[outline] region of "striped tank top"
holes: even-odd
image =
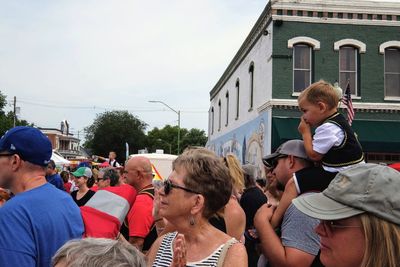
[[[155,267],[170,267],[173,257],[173,241],[177,235],[177,231],[172,233],[168,233],[163,239],[161,243],[159,248],[152,266]],[[203,267],[207,266],[216,267],[218,263],[218,260],[221,254],[224,244],[222,244],[214,251],[210,255],[203,259],[199,261],[193,262],[188,262],[186,266],[189,267]]]

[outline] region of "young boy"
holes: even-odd
[[[323,191],[338,172],[355,165],[364,163],[364,157],[361,146],[355,134],[342,114],[338,113],[337,108],[340,98],[331,84],[321,80],[311,85],[302,92],[298,98],[299,108],[303,114],[298,129],[303,139],[306,152],[308,157],[318,165],[323,167],[310,168],[295,174],[293,179],[293,183],[288,183],[286,187],[279,206],[272,219],[275,225],[279,224],[281,217],[293,198],[300,194],[312,191]],[[316,127],[314,136],[312,136],[311,127]]]

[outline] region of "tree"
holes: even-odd
[[[92,149],[93,153],[102,156],[107,156],[109,151],[114,151],[117,153],[117,157],[120,162],[125,162],[125,143],[129,143],[130,154],[137,153],[138,149],[144,148],[146,143],[146,136],[144,132],[147,126],[148,125],[127,111],[109,111],[97,115],[93,123],[89,126],[85,128],[86,138],[85,147]]]
[[[189,146],[205,146],[205,145],[207,141],[207,137],[204,130],[196,129],[197,128],[193,128],[183,135],[183,136],[181,144],[182,150]]]
[[[177,141],[178,127],[174,126],[166,125],[163,129],[155,128],[148,132],[147,146],[150,152],[153,152],[157,149],[163,149],[165,153],[170,153],[170,148],[172,153],[173,154],[177,154]],[[185,128],[180,128],[180,153],[188,146],[203,146],[207,143],[207,138],[204,131],[195,128],[188,130]]]
[[[10,129],[14,126],[14,116],[13,112],[9,111],[7,114],[4,110],[4,109],[7,103],[5,95],[0,92],[0,136],[4,135],[5,132]],[[16,122],[16,126],[32,126],[34,125],[29,123],[25,120],[19,120],[17,117]]]

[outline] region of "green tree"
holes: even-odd
[[[172,153],[173,154],[177,154],[177,143],[178,127],[176,126],[166,125],[163,129],[155,128],[148,132],[147,146],[149,150],[149,152],[153,152],[157,149],[163,149],[165,153],[170,153],[170,148]],[[188,130],[185,128],[180,128],[180,153],[188,146],[203,146],[207,143],[207,138],[204,131],[195,128]]]
[[[146,136],[144,132],[147,126],[148,125],[127,111],[109,111],[97,115],[93,123],[89,126],[85,128],[86,138],[85,147],[92,149],[93,153],[102,156],[108,156],[108,151],[116,151],[118,161],[123,162],[125,161],[125,143],[129,143],[130,154],[137,153],[138,149],[144,148],[146,144]]]
[[[13,127],[14,123],[14,116],[13,112],[9,111],[7,114],[4,110],[5,106],[7,105],[6,96],[0,92],[0,136],[1,136],[9,129]],[[28,126],[28,125],[32,126],[34,125],[29,123],[25,120],[19,120],[17,117],[16,122],[16,126]]]

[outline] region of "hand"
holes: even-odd
[[[264,204],[258,209],[254,217],[254,225],[256,228],[260,225],[265,224],[265,223],[270,221],[272,217],[275,207],[272,206],[268,204]]]
[[[301,135],[307,134],[307,133],[311,134],[311,128],[309,124],[305,122],[305,121],[302,116],[301,119],[300,123],[298,127],[298,131],[299,131]]]
[[[186,266],[187,261],[186,256],[186,249],[185,238],[183,234],[178,234],[174,241],[173,246],[173,260],[170,266],[171,267],[182,267]]]

